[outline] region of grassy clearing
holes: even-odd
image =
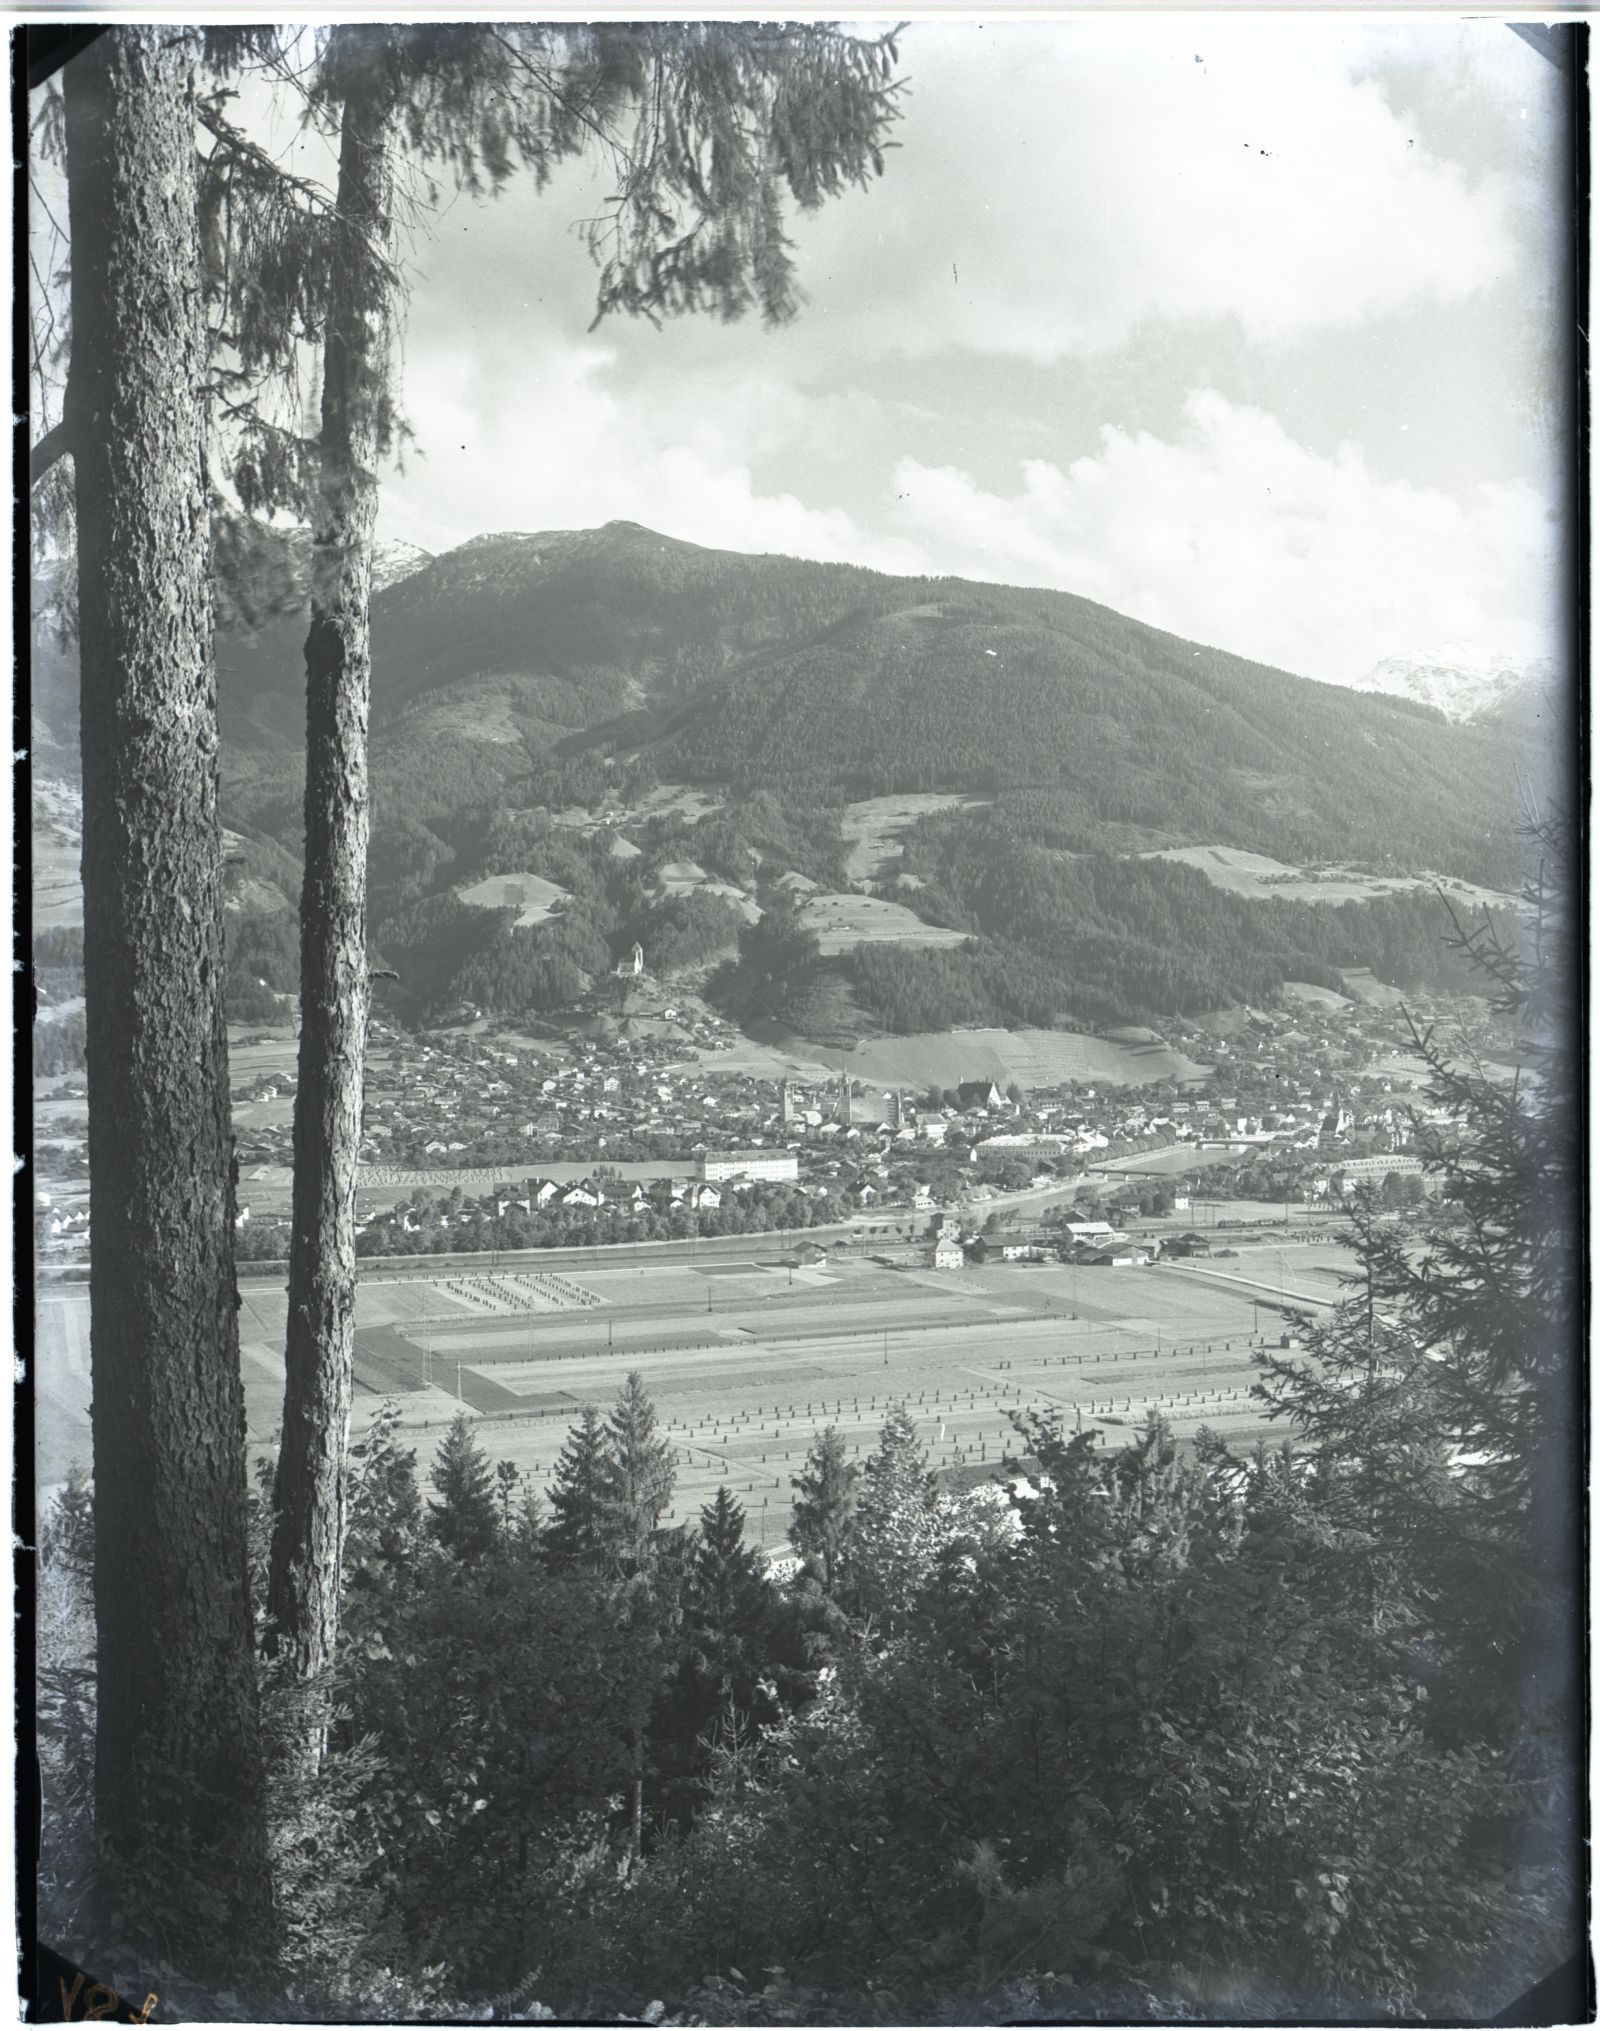
[[[476,908],[498,910],[512,907],[519,911],[514,928],[528,928],[543,922],[570,899],[569,892],[529,871],[493,875],[456,891],[462,901]]]
[[[1227,846],[1189,846],[1163,849],[1141,856],[1179,862],[1199,869],[1214,885],[1251,901],[1275,897],[1307,902],[1359,901],[1418,888],[1442,887],[1458,908],[1513,907],[1513,897],[1460,880],[1423,873],[1415,876],[1383,876],[1337,866],[1296,867],[1259,854]]]
[[[1164,1080],[1199,1083],[1211,1069],[1160,1043],[1128,1043],[1067,1031],[979,1028],[875,1038],[847,1051],[810,1047],[835,1072],[846,1070],[862,1079],[917,1092],[934,1083],[947,1088],[967,1079],[992,1078],[1003,1086],[1014,1079],[1028,1092],[1042,1091],[1070,1080],[1121,1087]]]
[[[926,924],[904,905],[849,892],[822,892],[807,898],[798,915],[802,927],[817,934],[821,953],[828,958],[852,950],[864,942],[924,947],[951,947],[965,943],[968,934]]]
[[[909,793],[856,801],[845,806],[839,829],[850,845],[846,863],[848,878],[854,883],[865,884],[885,878],[903,856],[902,835],[924,815],[961,807],[986,808],[988,801],[957,793]]]

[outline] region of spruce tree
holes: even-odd
[[[736,1672],[750,1651],[752,1637],[767,1605],[767,1587],[759,1554],[744,1542],[745,1513],[726,1485],[719,1485],[711,1502],[700,1510],[698,1534],[690,1550],[685,1587],[686,1635],[700,1673],[726,1693]]]
[[[831,1597],[837,1589],[851,1541],[858,1495],[859,1470],[848,1461],[843,1434],[832,1424],[821,1433],[809,1451],[801,1474],[791,1478],[797,1497],[792,1514],[791,1537],[796,1549],[807,1557],[821,1560],[825,1589]]]
[[[466,1413],[458,1413],[440,1445],[429,1477],[441,1500],[429,1503],[428,1534],[465,1563],[482,1558],[496,1543],[498,1531],[493,1478],[487,1456],[475,1440]]]
[[[555,1463],[554,1477],[548,1491],[551,1520],[544,1533],[544,1545],[551,1562],[557,1565],[598,1564],[604,1554],[605,1538],[602,1523],[606,1442],[598,1407],[585,1404]]]
[[[639,1572],[649,1563],[656,1531],[672,1497],[676,1474],[668,1444],[656,1435],[655,1413],[640,1372],[628,1374],[605,1428],[605,1443],[600,1484],[600,1521],[608,1556],[625,1572]]]

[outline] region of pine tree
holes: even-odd
[[[205,458],[207,345],[193,96],[202,42],[192,28],[113,27],[67,64],[62,95],[71,259],[71,361],[58,449],[71,451],[78,546],[89,1170],[97,1652],[95,1810],[103,1854],[132,1864],[121,1909],[130,1921],[193,1868],[215,1886],[211,1914],[175,1912],[170,1934],[212,1961],[260,1943],[270,1923],[248,1561],[246,1460],[232,1241],[234,1206],[224,979],[222,855]]]
[[[597,1406],[585,1405],[556,1461],[553,1480],[548,1490],[551,1520],[544,1533],[545,1549],[552,1562],[559,1565],[598,1564],[604,1556],[603,1497],[606,1458],[606,1439]]]
[[[830,1596],[836,1592],[851,1543],[858,1494],[859,1470],[848,1462],[843,1434],[832,1424],[821,1433],[809,1451],[801,1474],[791,1479],[798,1496],[792,1513],[791,1536],[797,1551],[822,1561],[824,1586]]]
[[[476,1441],[465,1413],[458,1413],[440,1444],[429,1478],[441,1499],[428,1505],[427,1532],[464,1563],[476,1562],[494,1547],[498,1532],[493,1479],[488,1458]]]
[[[653,1541],[661,1518],[671,1501],[676,1476],[669,1445],[657,1436],[655,1414],[641,1374],[637,1370],[628,1374],[606,1425],[600,1488],[600,1524],[608,1555],[626,1572],[639,1572],[650,1562]]]

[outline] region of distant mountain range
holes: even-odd
[[[1478,651],[1470,644],[1450,642],[1427,656],[1384,658],[1352,686],[1354,690],[1404,698],[1440,712],[1448,721],[1464,724],[1502,722],[1523,713],[1557,685],[1558,671],[1552,658],[1522,659]]]

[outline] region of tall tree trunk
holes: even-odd
[[[96,1820],[109,1880],[125,1874],[134,1911],[151,1911],[160,1890],[178,1907],[162,1919],[182,1939],[184,1879],[210,1879],[209,1945],[218,1954],[263,1938],[271,1903],[263,1825],[247,1543],[245,1431],[233,1256],[234,1195],[223,983],[222,867],[203,432],[204,331],[195,178],[192,30],[116,27],[66,65],[64,83],[71,260],[72,363],[67,397],[79,540],[85,984],[86,990],[97,1663]]]
[[[375,470],[384,430],[392,285],[389,271],[392,92],[367,66],[382,55],[382,30],[343,30],[345,75],[338,189],[340,236],[327,323],[320,439],[320,501],[314,539],[312,618],[306,645],[307,741],[301,944],[299,1078],[294,1120],[294,1177],[284,1411],[269,1585],[269,1644],[298,1680],[317,1681],[330,1667],[336,1647],[345,1516],[356,1272],[354,1217],[369,989],[366,949],[366,892],[369,819],[367,740],[370,673],[369,602],[377,495]],[[316,1761],[322,1737],[315,1702],[308,1719],[307,1754]]]

